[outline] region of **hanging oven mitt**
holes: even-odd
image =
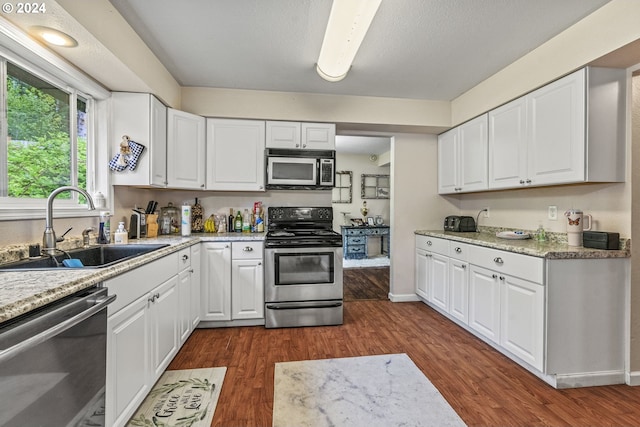
[[[109,162],[109,168],[114,171],[120,172],[125,170],[127,166],[131,151],[129,147],[130,138],[126,135],[124,135],[121,142],[119,147],[119,151]]]
[[[143,145],[132,140],[128,140],[128,145],[130,154],[127,160],[129,170],[134,171],[137,166],[138,161],[143,152],[145,147]]]

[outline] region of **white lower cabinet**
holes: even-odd
[[[500,285],[497,274],[493,271],[473,265],[470,267],[469,290],[469,316],[468,323],[471,328],[484,336],[494,342],[499,343],[500,339]]]
[[[545,297],[544,286],[539,284],[506,275],[498,277],[501,281],[500,328],[501,332],[500,345],[540,371],[544,369],[543,363],[544,357],[544,305]]]
[[[211,327],[232,325],[237,321],[248,321],[253,324],[264,324],[263,243],[259,241],[235,241],[231,242],[203,242],[201,287],[202,297],[202,311],[201,320],[205,322],[203,326]]]
[[[262,243],[256,242],[234,242],[232,245],[232,320],[264,318],[264,292]]]
[[[117,298],[108,308],[107,333],[107,375],[105,397],[105,424],[111,426],[124,426],[176,354],[191,330],[191,322],[186,322],[185,308],[191,317],[190,305],[186,305],[184,298],[188,290],[194,290],[191,286],[191,269],[199,268],[197,264],[192,264],[181,271],[180,266],[185,261],[180,256],[190,254],[190,249],[186,248],[105,281],[104,286],[108,288],[110,295],[116,294]],[[192,247],[197,252],[199,244]],[[184,333],[185,324],[188,332]]]
[[[455,259],[450,259],[449,266],[449,280],[450,302],[449,313],[455,318],[464,323],[468,323],[468,300],[469,276],[468,269],[469,263]]]
[[[231,242],[207,242],[202,244],[202,271],[201,275],[202,311],[201,320],[206,321],[227,321],[231,320]]]
[[[624,322],[625,288],[630,266],[629,258],[547,259],[470,244],[449,241],[448,258],[441,255],[443,239],[416,235],[416,293],[421,300],[488,343],[554,387],[563,388],[625,383],[624,352]],[[448,301],[444,289],[444,281],[433,281],[437,274],[434,259],[441,259],[440,264],[448,263]]]
[[[431,256],[430,280],[431,286],[431,296],[430,301],[435,305],[448,312],[449,310],[449,279],[448,275],[449,271],[449,258],[437,253],[433,253]]]
[[[200,318],[200,244],[184,249],[179,252],[179,266],[178,283],[180,298],[180,311],[179,315],[180,321],[179,329],[180,345],[184,344],[199,322]]]

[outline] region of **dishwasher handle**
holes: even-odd
[[[116,299],[116,295],[94,297],[96,295],[89,295],[84,299],[89,302],[93,298],[92,304],[89,308],[45,330],[27,338],[10,347],[0,351],[0,363],[9,360],[17,355],[30,349],[56,336],[80,323],[106,308],[108,304],[112,302]],[[28,327],[26,324],[22,327]],[[33,322],[37,322],[36,318]]]

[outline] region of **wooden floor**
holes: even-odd
[[[274,365],[279,362],[384,354],[406,353],[438,389],[449,403],[469,426],[640,426],[640,387],[629,387],[624,385],[561,390],[555,390],[458,326],[447,320],[423,303],[393,303],[389,301],[370,300],[345,302],[344,325],[323,327],[270,329],[258,327],[199,329],[194,332],[168,369],[177,369],[224,366],[228,367],[212,426],[270,426],[272,421]]]
[[[343,270],[343,279],[344,301],[367,300],[387,300],[389,292],[389,267],[368,267],[366,268],[349,268]]]

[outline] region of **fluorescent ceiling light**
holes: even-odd
[[[316,69],[319,75],[324,79],[331,82],[341,81],[346,75],[350,68],[356,54],[380,5],[382,0],[333,0],[332,6],[325,34]]]
[[[30,28],[30,33],[38,38],[42,40],[46,43],[52,45],[64,47],[76,47],[78,44],[74,38],[63,32],[55,29],[44,26],[34,26]]]

